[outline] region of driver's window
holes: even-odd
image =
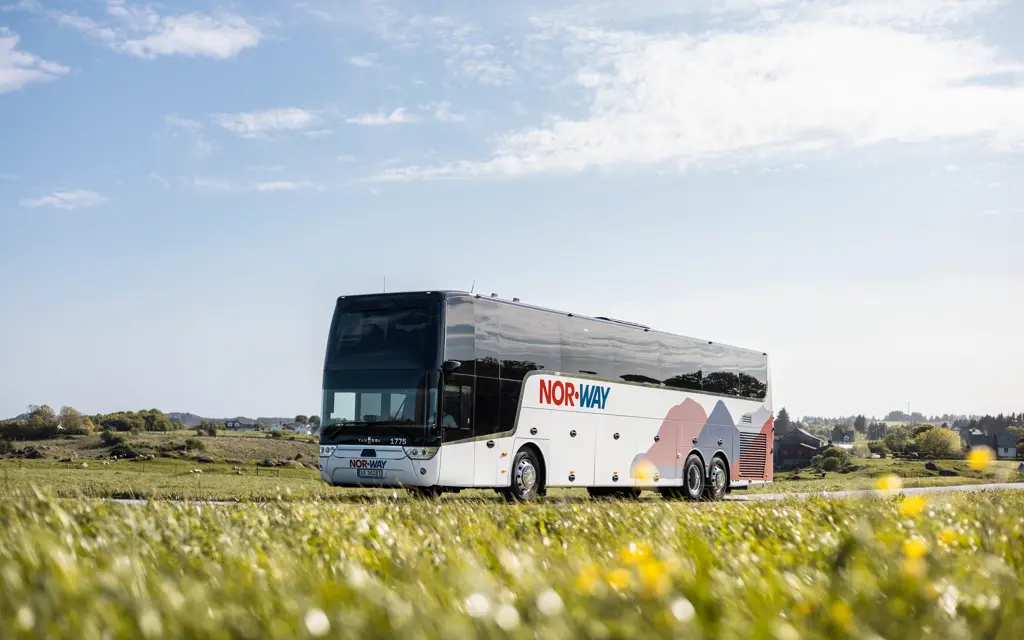
[[[470,438],[473,434],[473,387],[474,380],[473,376],[453,375],[446,377],[442,401],[441,422],[443,429],[443,441],[448,442]]]

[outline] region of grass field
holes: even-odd
[[[0,505],[0,635],[4,638],[362,638],[653,638],[969,638],[1024,638],[1024,493],[877,500],[686,504],[660,501],[518,505],[471,501],[379,500],[360,505],[314,502],[219,506],[164,502],[130,505],[7,494]]]

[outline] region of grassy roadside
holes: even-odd
[[[640,505],[626,502],[519,505],[449,501],[438,503],[377,501],[358,506],[311,502],[223,506],[154,502],[138,506],[84,500],[63,502],[13,493],[0,503],[0,638],[312,638],[316,637],[413,638],[777,638],[1024,638],[1024,528],[1024,495],[1015,493],[909,499],[692,504],[655,501]]]
[[[328,486],[322,482],[317,471],[288,460],[281,466],[266,468],[251,460],[236,464],[219,462],[201,463],[193,459],[158,458],[153,460],[122,460],[105,464],[101,461],[83,459],[62,463],[55,460],[0,460],[0,487],[6,493],[33,488],[61,497],[162,499],[173,500],[260,501],[317,499],[406,498],[404,492],[387,489],[373,490],[341,489]],[[944,468],[955,468],[960,475],[946,478],[924,468],[925,462],[894,462],[873,461],[862,470],[848,474],[830,473],[824,478],[789,480],[787,475],[776,476],[775,482],[737,491],[737,494],[784,493],[871,489],[882,474],[893,473],[903,478],[903,487],[952,486],[993,482],[1023,482],[1024,475],[1016,473],[1013,466],[1003,461],[994,462],[986,471],[974,471],[961,462],[940,464]],[[444,500],[500,501],[492,490],[467,490],[455,495],[445,496]],[[589,499],[582,489],[551,489],[548,496],[561,501],[585,501]],[[641,500],[661,500],[655,492],[643,492]]]

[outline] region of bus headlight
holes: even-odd
[[[410,459],[421,460],[427,460],[433,458],[439,449],[439,447],[405,447],[404,451]]]

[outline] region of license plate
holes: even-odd
[[[357,477],[372,478],[384,478],[385,470],[381,469],[357,469]]]

